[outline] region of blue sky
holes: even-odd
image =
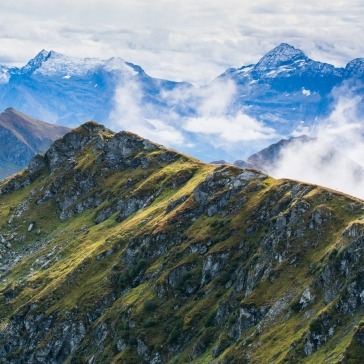
[[[303,50],[311,58],[343,66],[351,59],[364,56],[364,0],[337,0],[333,1],[259,0],[252,1],[226,0],[180,0],[125,0],[121,1],[73,0],[52,1],[36,0],[2,0],[0,6],[0,64],[22,65],[43,48],[78,57],[107,57],[117,56],[141,65],[152,76],[178,80],[185,80],[197,84],[206,83],[229,67],[237,67],[255,62],[268,51],[283,41]]]

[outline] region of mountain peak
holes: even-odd
[[[282,43],[276,47],[269,52],[256,64],[255,69],[257,71],[263,71],[272,69],[288,64],[290,64],[298,60],[307,60],[306,56],[301,50],[297,49],[290,45],[286,43]]]
[[[42,49],[37,55],[35,58],[40,57],[46,57],[48,56],[50,52],[44,49]]]
[[[21,72],[24,73],[32,73],[42,65],[44,61],[45,61],[50,57],[51,53],[44,49],[43,49],[21,69]]]
[[[121,58],[117,57],[113,57],[109,59],[89,58],[78,58],[65,55],[52,50],[48,51],[43,49],[21,69],[21,73],[30,74],[34,73],[49,76],[59,76],[67,79],[75,75],[79,76],[87,74],[91,70],[102,68],[110,72],[117,72],[128,73],[132,75],[140,74],[144,73],[143,69],[139,66],[126,62]]]
[[[131,132],[123,131],[116,133],[107,128],[103,125],[93,121],[89,121],[72,130],[61,138],[54,142],[46,153],[46,157],[50,166],[52,171],[58,168],[72,168],[75,158],[78,153],[88,153],[86,149],[92,141],[94,144],[93,151],[102,151],[103,155],[102,159],[115,166],[125,163],[131,163],[128,159],[130,156],[145,152],[150,152],[159,149],[164,149],[164,147],[154,143]],[[138,158],[133,163],[138,163]]]
[[[12,107],[9,107],[4,110],[4,111],[0,113],[0,118],[2,121],[7,120],[8,120],[10,124],[16,124],[15,120],[24,120],[28,121],[32,120],[36,120]]]
[[[8,114],[8,113],[12,114],[16,113],[16,111],[13,107],[9,107],[5,109],[2,113],[2,114],[6,114],[4,113]]]
[[[348,76],[351,77],[364,77],[364,58],[356,58],[348,63],[345,68],[345,70]]]

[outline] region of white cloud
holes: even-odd
[[[196,91],[199,95],[201,102],[198,106],[198,110],[199,114],[204,115],[216,115],[225,114],[229,111],[237,90],[235,83],[231,80],[217,80],[212,84],[207,87],[201,89]]]
[[[188,98],[194,100],[194,105],[197,115],[185,119],[183,125],[183,129],[188,132],[198,134],[208,140],[212,146],[232,151],[232,150],[243,146],[242,143],[247,142],[255,142],[265,140],[272,140],[278,137],[274,129],[268,127],[241,111],[236,111],[234,107],[234,102],[236,98],[237,89],[235,83],[231,80],[217,80],[207,87],[192,90],[192,97]],[[188,99],[185,95],[180,99]]]
[[[358,112],[358,106],[364,102],[362,98],[353,95],[349,87],[345,87],[336,90],[337,104],[329,118],[322,120],[311,134],[316,139],[308,143],[304,143],[299,140],[283,149],[278,162],[267,171],[276,178],[290,178],[321,185],[335,189],[364,199],[364,166],[363,162],[364,150],[364,135],[363,128],[364,118]]]
[[[240,112],[233,116],[203,116],[187,119],[184,128],[187,131],[202,134],[206,136],[212,135],[218,137],[214,142],[229,149],[230,143],[234,143],[250,141],[271,140],[278,137],[274,129],[265,126],[261,123],[247,115]]]
[[[183,144],[185,140],[183,134],[171,125],[161,120],[153,119],[147,119],[145,116],[141,90],[137,80],[131,76],[124,75],[115,91],[114,100],[114,110],[109,114],[110,125],[113,130],[125,130],[134,132],[145,138],[151,139],[152,141],[170,146],[177,146]]]
[[[0,6],[0,63],[9,62],[19,65],[23,64],[43,48],[50,49],[76,57],[93,56],[105,58],[117,56],[141,65],[152,76],[192,82],[198,84],[206,83],[229,67],[236,67],[256,62],[268,51],[281,42],[290,43],[306,52],[310,57],[343,66],[349,59],[364,56],[363,22],[364,4],[361,0],[335,1],[324,0],[319,3],[309,0],[303,2],[259,0],[253,2],[205,0],[193,1],[159,0],[155,1],[137,0],[116,1],[106,0],[72,1],[68,0],[47,2],[43,0],[2,0]]]

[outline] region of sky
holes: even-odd
[[[256,62],[266,53],[280,43],[285,42],[301,49],[311,58],[339,66],[343,66],[352,59],[364,56],[364,0],[323,0],[319,1],[269,0],[244,1],[238,0],[154,0],[76,0],[49,1],[41,0],[2,0],[0,4],[0,64],[22,66],[42,49],[53,50],[74,57],[95,57],[106,58],[117,56],[142,66],[150,76],[181,81],[188,81],[196,85],[206,84],[229,67],[238,67]]]

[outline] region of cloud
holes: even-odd
[[[160,0],[154,1],[138,0],[118,2],[107,0],[72,1],[68,0],[48,2],[41,0],[20,0],[16,1],[2,0],[0,7],[0,62],[10,62],[19,66],[25,63],[43,48],[56,51],[77,57],[97,57],[106,58],[118,56],[142,66],[154,77],[188,81],[199,85],[207,83],[227,68],[255,63],[267,52],[281,42],[290,43],[306,52],[309,57],[343,66],[350,60],[364,55],[363,24],[364,3],[360,0],[315,2],[311,0],[293,3],[289,1],[257,0],[253,3],[234,0],[219,1],[215,0],[192,1]]]
[[[153,141],[170,146],[179,146],[185,142],[183,134],[170,124],[162,120],[147,118],[145,111],[145,105],[143,101],[143,94],[137,79],[130,75],[123,74],[120,78],[118,85],[115,90],[114,97],[114,108],[109,116],[110,124],[111,128],[115,130],[125,130],[134,132]]]
[[[132,131],[147,138],[209,162],[218,159],[225,159],[230,161],[247,156],[251,151],[278,137],[276,131],[242,112],[234,109],[237,89],[235,83],[230,80],[217,80],[209,86],[198,88],[186,85],[169,90],[165,90],[157,101],[146,99],[142,85],[138,83],[138,75],[125,74],[121,76],[115,91],[114,102],[114,108],[109,117],[111,121],[110,127],[116,130],[122,129]]]
[[[264,126],[264,124],[245,114],[239,112],[232,116],[202,116],[194,118],[189,118],[184,125],[184,129],[187,131],[202,134],[206,136],[212,135],[218,138],[214,140],[219,146],[223,146],[227,148],[231,147],[231,143],[236,143],[249,141],[272,140],[278,136],[274,129]]]
[[[316,138],[309,143],[298,140],[289,145],[281,151],[280,157],[276,164],[270,167],[269,173],[278,178],[289,178],[326,186],[364,199],[364,167],[363,163],[364,147],[364,136],[363,127],[364,119],[358,111],[362,107],[363,97],[354,96],[353,90],[349,87],[343,87],[335,90],[336,106],[328,118],[319,122],[317,127],[309,135]]]
[[[234,110],[234,104],[237,94],[237,89],[235,83],[231,80],[217,80],[207,87],[195,89],[193,99],[198,101],[195,105],[197,115],[195,116],[186,118],[183,125],[183,129],[189,132],[201,134],[207,137],[214,137],[210,144],[228,149],[232,149],[240,142],[249,142],[263,140],[270,140],[277,137],[275,130],[266,126],[262,123],[247,115],[242,112]]]

